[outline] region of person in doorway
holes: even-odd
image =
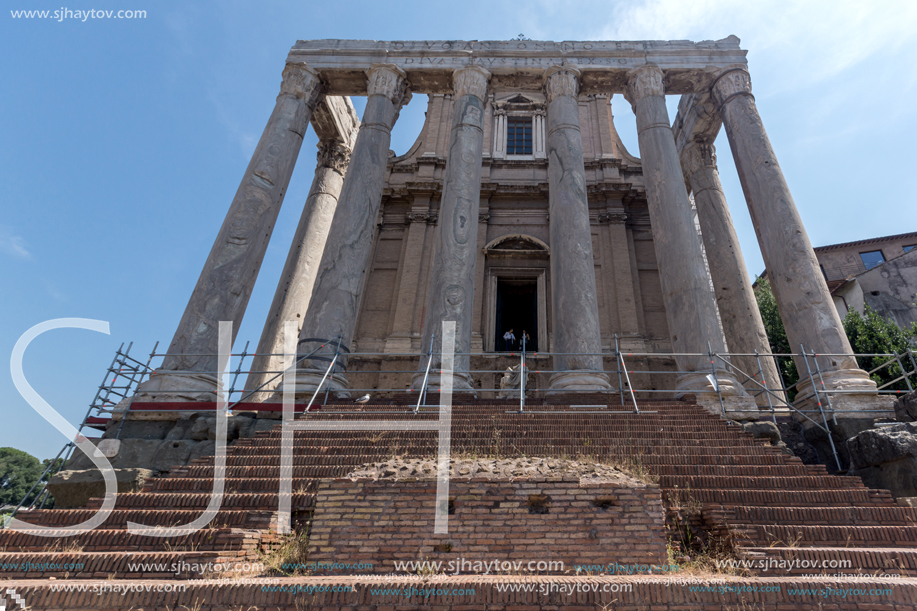
[[[503,336],[504,342],[504,351],[512,351],[515,343],[516,338],[511,327]]]
[[[523,342],[525,342],[523,344],[527,349],[531,349],[531,337],[527,332],[526,330],[523,330],[521,337]]]

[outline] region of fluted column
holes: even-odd
[[[681,153],[682,167],[693,193],[718,308],[729,351],[734,354],[769,353],[770,349],[764,326],[717,170],[714,146],[708,142],[690,142]],[[730,362],[748,375],[772,388],[779,386],[780,381],[774,360],[770,357],[733,356]],[[768,396],[753,382],[745,381],[746,390],[753,395],[759,406],[768,406]],[[758,377],[759,362],[761,367],[763,380]],[[775,405],[779,402],[772,397],[769,404]],[[737,374],[740,380],[745,377]]]
[[[433,344],[433,357],[427,386],[434,391],[440,387],[440,363],[443,321],[456,321],[453,391],[474,393],[474,384],[470,374],[470,359],[478,230],[483,140],[483,119],[489,72],[476,65],[454,71],[454,111],[440,209],[440,228],[436,242],[421,345],[426,349]],[[420,359],[420,372],[414,376],[413,387],[421,388],[427,364],[426,359]]]
[[[724,339],[717,318],[716,305],[710,288],[700,243],[697,236],[679,159],[665,103],[662,71],[657,65],[647,65],[630,72],[625,96],[636,114],[640,152],[662,291],[674,353],[706,353],[709,343],[714,352],[725,353]],[[676,396],[709,393],[716,399],[715,388],[707,378],[712,372],[710,359],[706,356],[677,356],[676,360],[679,371]],[[743,396],[754,407],[744,390],[719,359],[714,359],[721,391],[726,396]],[[710,409],[720,410],[718,403]]]
[[[276,104],[218,234],[160,369],[138,389],[138,393],[157,391],[150,398],[162,400],[214,400],[216,385],[218,323],[232,320],[233,340],[240,326],[287,188],[309,121],[322,92],[318,73],[305,64],[287,64]]]
[[[314,179],[290,248],[251,366],[253,372],[281,371],[283,367],[283,325],[285,321],[296,321],[301,330],[302,320],[308,310],[316,275],[341,190],[351,151],[343,142],[328,139],[318,142],[317,164]],[[271,373],[252,373],[247,378],[245,390],[254,390],[277,376]],[[280,386],[281,378],[277,378],[253,395],[251,401],[266,401],[274,389]]]
[[[798,352],[801,344],[808,350],[824,354],[848,354],[852,351],[796,206],[765,130],[752,95],[750,77],[744,68],[727,70],[716,79],[711,92],[722,118],[772,287],[792,350]],[[818,357],[826,389],[856,391],[860,393],[832,395],[831,404],[835,411],[854,412],[865,409],[889,409],[892,399],[876,395],[876,385],[857,364],[854,357]],[[796,365],[802,379],[796,402],[805,406],[815,406],[811,381],[806,379],[806,364],[802,358],[796,358]],[[876,417],[882,414],[872,413],[862,417]]]
[[[396,66],[388,64],[374,64],[368,72],[368,99],[320,264],[308,310],[300,334],[299,355],[307,354],[319,345],[306,340],[313,338],[328,339],[341,335],[341,345],[347,350],[351,345],[361,297],[372,253],[376,223],[381,203],[392,129],[400,110],[410,99],[405,73]],[[317,354],[317,358],[303,362],[297,373],[296,393],[301,396],[317,387],[334,351],[330,345]],[[344,374],[336,374],[331,380],[331,385],[338,396],[347,396],[347,382]]]
[[[550,237],[551,255],[550,260],[553,319],[553,351],[562,354],[554,357],[554,369],[559,371],[551,376],[549,394],[571,390],[602,390],[610,388],[601,357],[601,340],[590,221],[586,193],[586,186],[578,103],[580,73],[574,67],[561,66],[549,68],[545,73],[544,87],[547,103],[546,146],[548,161]]]

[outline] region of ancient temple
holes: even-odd
[[[472,374],[504,364],[486,358],[506,351],[505,334],[511,329],[550,361],[537,388],[547,393],[612,390],[607,355],[614,350],[675,354],[672,382],[646,382],[711,404],[713,396],[739,413],[762,403],[761,381],[778,379],[774,362],[752,357],[770,351],[718,175],[713,141],[722,127],[727,133],[790,342],[817,353],[840,356],[851,352],[799,215],[756,108],[744,54],[735,36],[715,42],[367,41],[300,41],[291,49],[276,105],[159,372],[142,390],[192,399],[212,396],[216,358],[188,355],[215,354],[217,321],[240,322],[309,121],[321,135],[315,180],[258,347],[254,371],[279,370],[282,321],[295,320],[300,333],[297,390],[301,397],[320,385],[333,350],[349,368],[333,371],[326,383],[340,397],[352,389],[417,389],[426,352],[434,354],[429,385],[437,389],[438,328],[445,319],[457,322],[456,392],[493,388],[492,380]],[[838,391],[831,409],[848,414],[887,409],[852,357],[828,356],[818,362],[823,390]],[[402,106],[421,94],[427,94],[426,122],[413,147],[400,157],[389,152],[390,133]],[[615,131],[613,108],[629,103],[637,116],[640,151],[627,152]],[[262,402],[270,398],[273,374],[253,374],[248,385]],[[387,360],[415,358],[416,374],[379,373]],[[356,119],[348,95],[368,95],[363,121]],[[818,403],[810,381],[802,381],[798,403]],[[664,96],[683,94],[677,117],[669,118]],[[699,240],[688,194],[692,192],[702,236]]]

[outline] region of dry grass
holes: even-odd
[[[304,568],[290,568],[290,565],[305,565],[309,552],[309,540],[308,529],[294,530],[291,534],[286,536],[280,546],[273,550],[269,554],[263,555],[261,559],[266,571],[270,575],[297,576],[307,575],[311,572]]]

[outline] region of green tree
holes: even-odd
[[[41,461],[26,452],[11,448],[5,447],[0,449],[0,506],[17,505],[29,491],[42,474],[51,461],[47,459]],[[33,501],[36,493],[40,489],[39,485],[27,500],[27,504]],[[46,503],[44,507],[48,507],[50,503]]]
[[[791,349],[777,305],[776,300],[768,280],[757,278],[755,284],[755,290],[758,307],[762,317],[766,333],[769,341],[771,352],[777,354],[785,354],[795,352]],[[777,357],[777,364],[784,383],[788,387],[796,383],[800,379],[796,368],[795,363],[791,357]],[[790,391],[789,401],[794,399],[795,389]]]
[[[843,321],[843,326],[855,354],[875,354],[902,353],[908,350],[917,335],[917,322],[908,329],[902,329],[867,306],[863,315],[854,310],[849,310]],[[770,284],[766,279],[757,278],[755,284],[756,297],[772,352],[777,353],[796,352],[800,347],[791,350]],[[786,385],[791,386],[800,379],[793,358],[778,357],[778,364]],[[902,375],[902,370],[896,362],[872,375],[872,379],[880,386]],[[889,361],[888,357],[857,357],[858,365],[867,372]],[[901,379],[888,389],[906,390],[906,383]],[[913,369],[909,358],[903,358],[902,362],[908,372]],[[790,391],[790,401],[795,397],[795,391]]]
[[[910,349],[912,340],[917,338],[917,323],[912,323],[909,329],[902,329],[895,323],[883,317],[866,305],[863,315],[854,310],[849,310],[843,321],[844,329],[855,353],[865,354],[902,353]],[[901,376],[904,372],[896,360],[870,376],[880,387]],[[871,371],[890,361],[888,357],[857,357],[858,364],[864,371]],[[898,380],[887,389],[906,390],[907,386],[904,380]],[[908,372],[913,370],[910,360],[906,355],[900,362]]]

